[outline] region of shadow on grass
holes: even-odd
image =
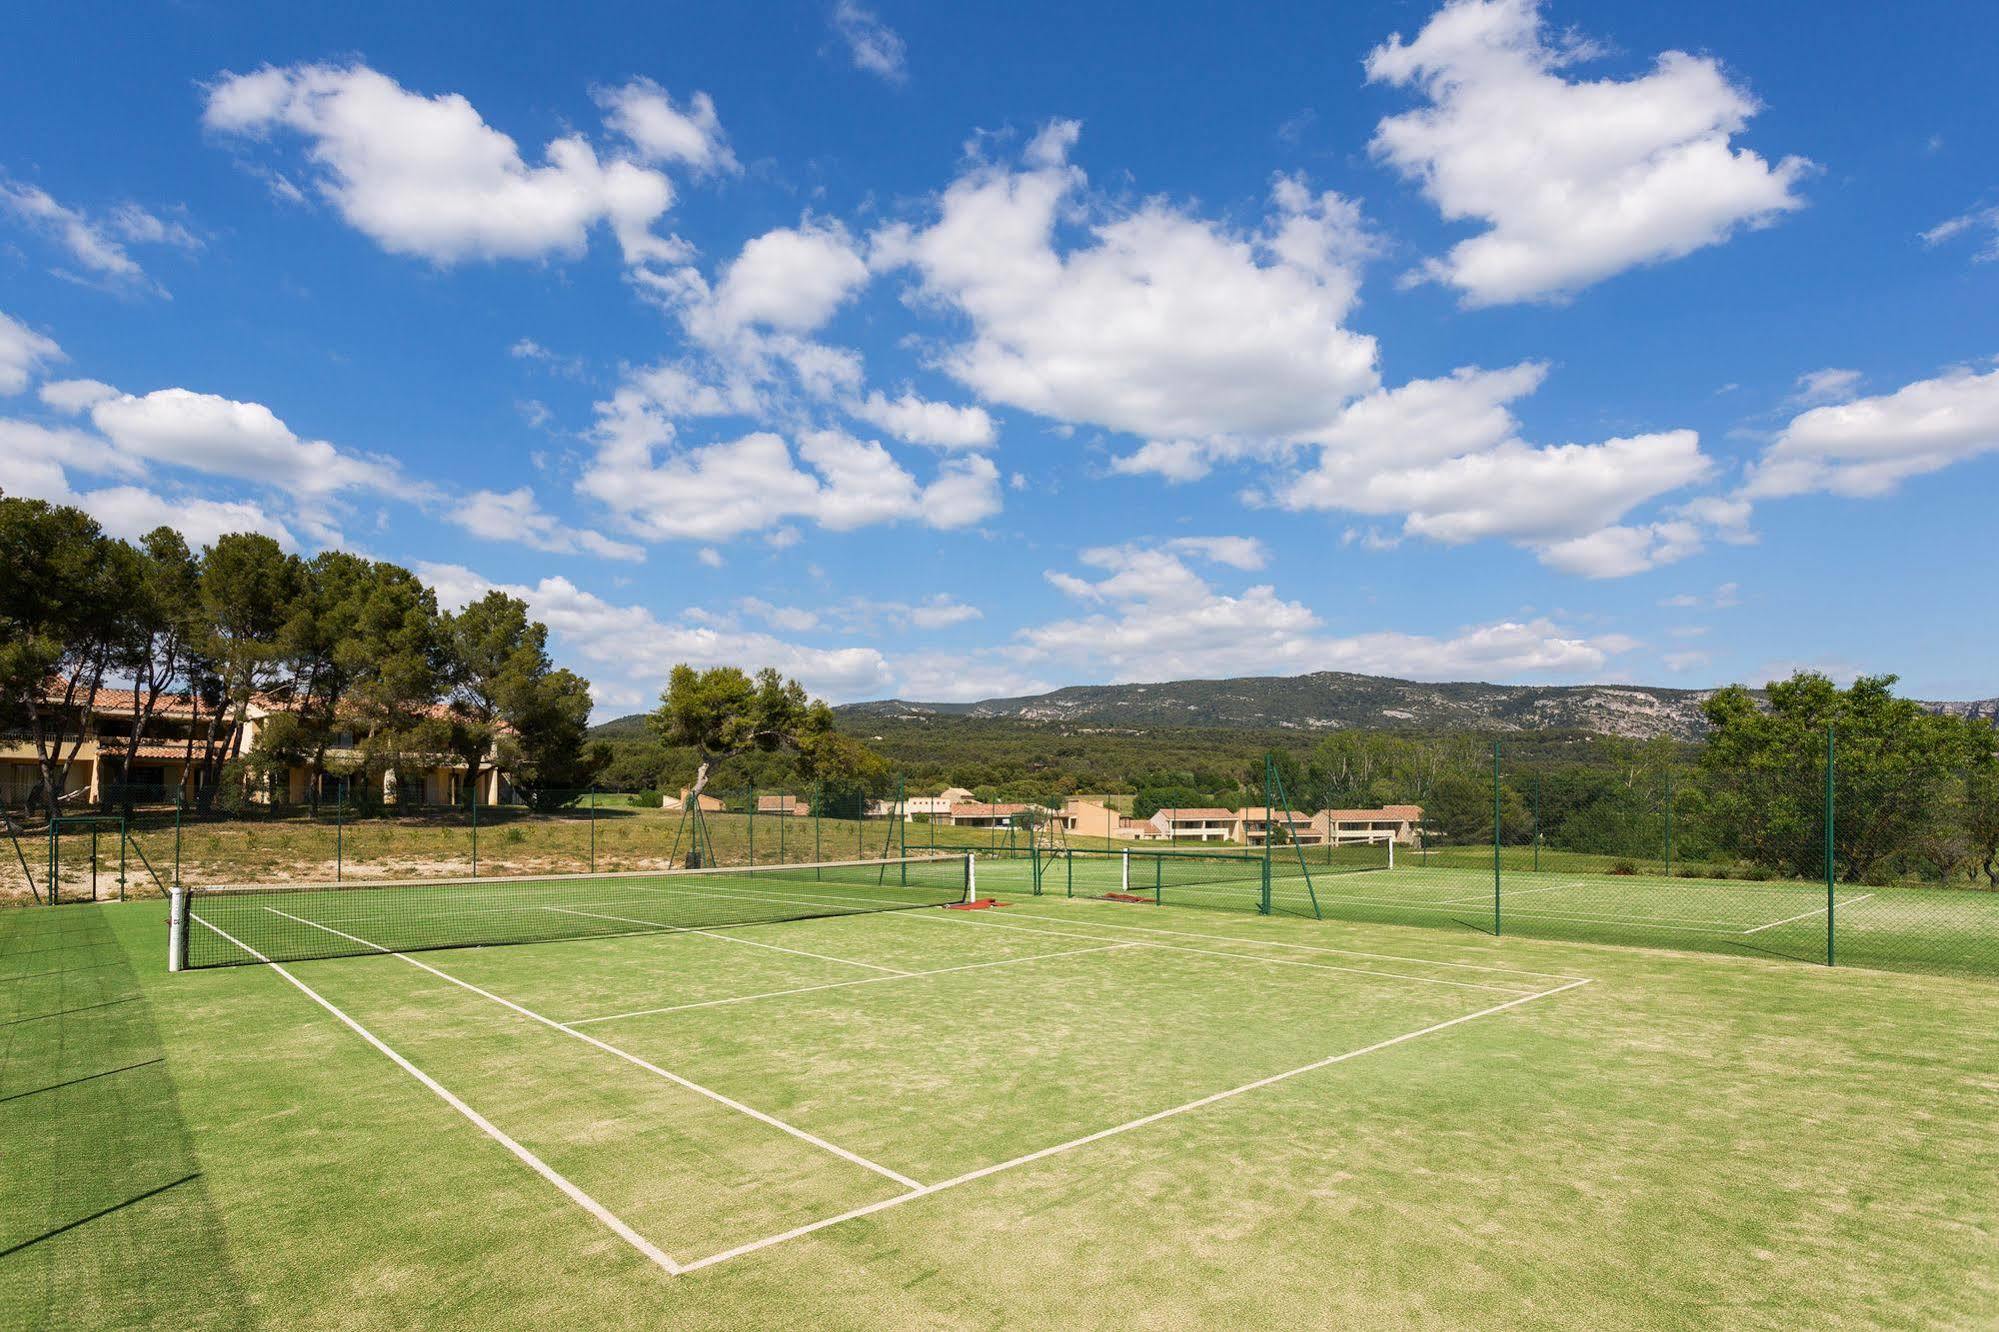
[[[133,1326],[232,1327],[249,1319],[228,1256],[226,1234],[203,1179],[147,992],[102,909],[79,906],[0,908],[0,992],[16,1014],[0,1047],[0,1307],[12,1325],[45,1328]],[[5,976],[31,955],[35,972]]]

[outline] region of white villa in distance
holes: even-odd
[[[1268,840],[1270,823],[1288,830],[1288,844],[1312,846],[1391,842],[1408,845],[1418,840],[1423,806],[1406,804],[1367,809],[1328,809],[1313,814],[1268,812],[1261,806],[1165,808],[1142,820],[1112,807],[1110,796],[1079,796],[1066,799],[1059,811],[1048,811],[1065,835],[1106,840],[1187,842],[1260,847]],[[910,795],[902,803],[903,820],[974,829],[1009,829],[1018,815],[1040,807],[1025,803],[978,802],[970,790],[952,786],[935,795]],[[786,792],[770,792],[757,794],[756,813],[768,817],[803,817],[813,813],[809,799]],[[897,806],[892,798],[867,801],[865,818],[896,818]],[[663,808],[682,809],[690,793],[684,787],[677,796],[663,797]],[[726,807],[722,800],[704,794],[702,811],[721,814]]]

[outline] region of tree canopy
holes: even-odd
[[[186,763],[198,772],[197,802],[241,798],[244,787],[284,768],[304,766],[315,801],[321,775],[355,779],[350,794],[367,801],[386,775],[460,754],[474,779],[496,761],[528,793],[589,783],[603,758],[585,737],[591,704],[588,682],[548,659],[546,627],[532,620],[524,603],[496,591],[454,615],[440,612],[434,592],[407,568],[333,549],[303,559],[262,534],[231,533],[194,553],[172,528],[157,528],[135,545],[106,535],[88,515],[72,507],[0,497],[0,728],[31,735],[42,767],[41,792],[61,792],[84,737],[88,703],[104,685],[131,686],[130,724],[99,760],[122,766],[105,774],[104,784],[116,787],[149,736],[157,739],[161,703],[171,695],[191,696],[201,707],[192,732],[183,736]],[[237,752],[252,705],[264,711],[252,752]]]

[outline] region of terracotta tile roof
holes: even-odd
[[[1175,822],[1196,821],[1233,820],[1237,817],[1235,811],[1221,808],[1171,808],[1159,810]]]
[[[989,803],[970,802],[951,805],[951,813],[952,817],[1005,817],[1024,812],[1031,807],[1025,803]]]
[[[1414,805],[1391,805],[1370,809],[1343,809],[1323,811],[1320,817],[1336,822],[1407,821],[1421,820],[1423,807]]]
[[[79,702],[85,702],[92,712],[129,714],[134,710],[138,696],[134,690],[100,686],[86,703],[79,694]],[[186,694],[163,694],[155,701],[154,714],[158,716],[203,717],[210,715],[198,699]],[[52,703],[61,703],[64,690],[53,682],[44,693],[44,701]]]

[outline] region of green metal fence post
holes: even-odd
[[[346,789],[344,782],[340,799],[336,806],[336,883],[342,880],[344,867],[344,816]]]
[[[1502,801],[1500,781],[1501,759],[1501,742],[1495,739],[1493,746],[1493,926],[1495,938],[1501,933],[1501,835]]]
[[[757,797],[753,779],[749,784],[747,800],[747,836],[748,864],[752,866],[756,865],[755,846],[755,832]]]
[[[907,850],[907,836],[906,779],[900,772],[897,778],[897,795],[892,817],[896,818],[896,832],[899,858],[904,859],[900,876],[904,885],[908,883]]]
[[[816,865],[822,861],[822,819],[824,795],[824,786],[822,781],[814,785],[812,812],[814,824],[814,852],[813,859]]]
[[[1835,730],[1829,724],[1826,735],[1826,758],[1824,788],[1824,852],[1826,887],[1826,962],[1829,967],[1835,965],[1835,866],[1834,853],[1836,809],[1835,802]]]
[[[121,812],[119,826],[119,843],[118,900],[122,902],[126,900],[126,882],[127,868],[126,845],[128,838],[128,817]]]
[[[595,805],[596,788],[593,781],[589,789],[588,796],[589,840],[589,867],[591,872],[595,874],[597,867]]]
[[[1534,803],[1533,816],[1533,870],[1538,873],[1540,868],[1539,857],[1542,840],[1542,826],[1541,775],[1537,772],[1534,777],[1533,794]]]
[[[1272,915],[1272,856],[1274,805],[1273,789],[1274,759],[1267,751],[1264,779],[1266,806],[1266,817],[1264,823],[1264,833],[1260,914]]]
[[[1670,768],[1665,775],[1665,877],[1670,879],[1672,875],[1673,853],[1673,789]]]

